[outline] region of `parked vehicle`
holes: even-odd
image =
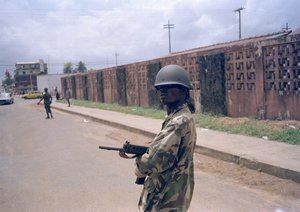
[[[25,94],[21,96],[22,98],[27,99],[35,99],[42,98],[43,94],[42,92],[30,92],[32,93]]]
[[[0,94],[0,104],[13,104],[14,102],[14,98],[10,93],[2,92]]]

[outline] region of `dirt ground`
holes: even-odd
[[[300,201],[300,185],[295,182],[288,180],[283,179],[270,175],[243,167],[236,164],[227,162],[217,159],[199,154],[195,154],[195,167],[200,170],[204,172],[211,173],[215,175],[219,175],[223,177],[227,178],[234,182],[243,186],[246,186],[250,188],[261,190],[286,196],[294,197]]]
[[[266,191],[275,194],[287,196],[292,197],[300,201],[300,185],[295,182],[288,180],[283,179],[267,174],[253,170],[247,168],[233,163],[231,163],[196,153],[194,156],[195,165],[195,169],[203,172],[210,173],[217,176],[221,176],[225,179],[241,186],[245,186],[251,188]],[[142,145],[146,145],[151,139],[138,134],[133,133],[129,133],[126,131],[121,130],[117,132],[110,135],[112,138],[120,141],[120,147],[125,142],[124,137],[133,143]]]
[[[279,178],[265,173],[254,170],[249,169],[240,165],[224,161],[207,156],[198,154],[195,154],[195,168],[200,171],[213,174],[224,178],[239,185],[276,194],[281,195],[292,197],[300,201],[300,185],[293,181]],[[288,129],[300,129],[300,121],[290,120],[256,120],[269,127],[275,130]],[[243,123],[251,121],[249,118],[235,118],[225,117],[221,119],[223,122],[235,124]],[[140,135],[136,134],[128,134],[125,132],[126,136],[134,135],[133,137],[128,137],[129,140],[135,141],[139,140],[138,144],[139,143],[146,144],[150,141],[150,139]],[[121,133],[125,131],[119,131],[120,134],[114,136],[125,136]]]

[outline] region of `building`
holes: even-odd
[[[293,31],[285,31],[223,43],[178,52],[156,59],[92,71],[82,74],[78,74],[62,78],[62,89],[71,88],[73,98],[110,103],[117,103],[123,105],[135,105],[149,107],[161,107],[153,86],[156,75],[160,68],[170,64],[176,64],[185,68],[190,75],[193,87],[190,94],[195,100],[197,111],[222,114],[234,117],[248,117],[264,119],[293,119],[300,120],[300,29]]]
[[[37,76],[40,75],[47,74],[48,72],[47,64],[42,60],[40,58],[39,62],[17,62],[15,65],[14,75],[15,85],[15,92],[19,94],[26,93],[33,91],[37,91]]]

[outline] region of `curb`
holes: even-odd
[[[300,184],[300,172],[283,168],[281,167],[268,164],[251,159],[237,155],[225,152],[220,151],[200,145],[196,145],[195,153],[201,154],[222,160],[240,165],[246,167],[250,169],[255,170],[262,172],[284,179],[292,180],[295,182]],[[59,107],[51,106],[54,109],[83,117],[86,117],[96,122],[111,126],[116,128],[123,129],[136,133],[141,134],[149,138],[154,138],[156,135],[156,133],[151,132],[115,122],[110,121],[88,115],[83,114],[78,112],[70,111]]]

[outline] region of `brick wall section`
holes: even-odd
[[[82,78],[82,74],[78,74],[80,75],[76,75],[75,78],[76,90],[77,98],[82,100],[84,99],[83,96],[83,87]]]
[[[69,87],[71,90],[71,97],[74,98],[74,91],[72,90],[71,77],[62,77],[61,80],[61,97],[64,98],[65,98],[66,91]]]
[[[138,91],[137,96],[138,100],[137,98],[138,105],[146,107],[150,105],[148,103],[148,99],[147,92],[148,94],[147,79],[147,62],[141,62],[143,63],[138,63],[136,67],[137,69],[137,87]]]
[[[88,100],[91,101],[97,101],[97,75],[96,77],[97,72],[93,71],[87,73],[89,85],[88,83]]]
[[[103,70],[103,74],[104,90],[104,96],[105,102],[110,103],[117,103],[117,96],[116,73],[116,69],[114,68],[110,68]]]
[[[299,111],[300,105],[300,41],[292,42],[264,47],[263,52],[264,59],[263,61],[265,70],[264,73],[265,98],[266,102],[265,108],[266,116],[269,117],[275,117],[279,119],[296,119],[300,120],[300,115]]]
[[[258,118],[268,118],[272,119],[281,118],[292,118],[300,120],[300,76],[300,35],[289,35],[282,33],[278,33],[274,35],[264,36],[194,49],[169,55],[165,57],[159,58],[152,60],[125,65],[118,67],[125,71],[126,81],[126,97],[124,102],[124,96],[118,94],[119,88],[116,71],[116,67],[113,67],[68,77],[66,79],[67,86],[73,86],[72,90],[77,93],[72,95],[80,100],[84,98],[82,79],[83,75],[87,75],[88,87],[88,99],[92,101],[99,101],[100,96],[104,102],[111,103],[117,103],[121,101],[117,99],[122,97],[122,101],[129,105],[147,106],[152,106],[155,93],[151,92],[153,88],[148,77],[152,77],[152,72],[156,72],[158,66],[163,67],[170,64],[177,64],[183,66],[190,75],[193,88],[190,93],[195,100],[197,111],[201,111],[204,100],[200,97],[205,94],[201,92],[201,81],[199,73],[203,73],[203,64],[199,67],[199,62],[197,58],[219,58],[213,56],[219,54],[223,56],[218,59],[224,70],[219,70],[224,72],[223,82],[225,89],[224,95],[225,113],[233,117],[240,117],[244,116]],[[97,85],[100,78],[102,78],[103,90],[99,90],[102,86]],[[210,67],[214,67],[213,62],[205,59],[202,61],[207,61],[211,63]],[[97,78],[97,73],[101,72],[101,76]],[[71,77],[75,78],[75,85],[72,81]],[[215,98],[211,92],[212,98]]]
[[[195,100],[196,109],[197,108],[199,112],[201,108],[200,105],[201,100],[200,89],[200,82],[199,73],[198,71],[199,67],[196,58],[197,58],[197,54],[195,53],[191,54],[186,54],[182,56],[182,65],[188,72],[190,76],[191,82],[193,88],[190,93],[191,97]]]
[[[131,64],[129,65],[128,65],[126,70],[127,72],[126,78],[127,82],[127,99],[128,105],[140,105],[139,99],[140,95],[138,87],[138,69],[138,65],[135,65]]]
[[[225,53],[225,67],[226,93],[226,99],[227,111],[229,116],[238,117],[244,116],[253,117],[257,117],[257,112],[259,109],[258,101],[259,103],[263,100],[257,99],[261,94],[263,92],[262,87],[258,86],[262,84],[262,71],[259,66],[260,58],[256,61],[254,60],[260,56],[256,54],[256,46],[249,45],[244,47],[236,49],[233,49]]]

